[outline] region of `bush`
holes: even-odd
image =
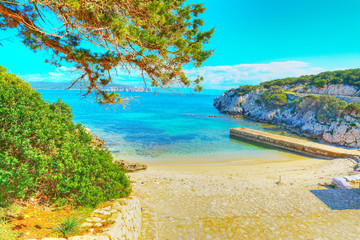
[[[72,119],[73,115],[69,106],[59,100],[50,104],[42,100],[41,95],[31,88],[29,84],[12,74],[7,73],[5,68],[0,67],[0,199],[3,204],[7,201],[17,198],[27,199],[34,196],[38,197],[50,203],[64,204],[70,201],[77,205],[94,205],[113,198],[129,196],[130,190],[130,183],[122,169],[119,165],[112,162],[112,156],[109,150],[97,147],[91,145],[92,137],[81,124],[73,124]]]
[[[344,70],[324,72],[316,75],[311,75],[301,76],[297,78],[291,78],[277,79],[269,81],[264,82],[260,84],[263,88],[269,89],[273,86],[286,86],[293,87],[297,86],[304,85],[319,87],[323,87],[328,84],[342,84],[354,86],[358,88],[360,87],[360,69],[350,69],[348,70]]]
[[[360,115],[360,105],[359,105],[355,103],[351,103],[347,106],[346,106],[343,112],[343,115],[351,115],[356,116]]]
[[[55,231],[60,233],[62,237],[66,238],[70,235],[69,234],[73,233],[78,229],[79,225],[78,226],[79,219],[74,216],[72,216],[68,218],[63,220],[57,227],[57,228],[54,229]]]
[[[327,80],[325,79],[317,79],[312,83],[315,87],[320,88],[322,88],[327,84]]]
[[[237,95],[239,96],[243,96],[249,93],[250,92],[254,91],[260,88],[258,87],[260,86],[245,85],[244,86],[240,86],[237,90]]]
[[[335,97],[326,95],[318,97],[313,95],[310,95],[303,97],[301,101],[297,102],[297,111],[303,113],[312,111],[316,113],[315,114],[317,121],[324,123],[326,123],[341,116],[344,110],[347,105],[347,103]]]
[[[237,89],[233,88],[225,92],[226,93],[233,92],[238,96],[243,96],[247,94],[252,91],[262,88],[261,86],[245,85],[238,87]]]
[[[341,115],[347,104],[347,103],[335,97],[326,95],[324,96],[320,96],[318,109],[316,115],[317,120],[320,122],[326,123],[330,121],[330,120],[334,120],[337,119]]]
[[[297,105],[297,111],[299,111],[303,113],[310,111],[315,111],[318,107],[319,97],[314,95],[308,95],[303,97],[302,96],[301,101],[300,101],[296,103]]]
[[[272,86],[270,90],[264,91],[261,97],[262,100],[268,108],[274,107],[277,108],[282,106],[286,104],[287,102],[287,98],[286,94],[282,89],[281,87],[277,86]]]

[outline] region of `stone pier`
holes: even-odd
[[[346,158],[344,157],[359,158],[360,156],[360,151],[341,148],[313,142],[291,137],[259,131],[241,127],[230,129],[230,136],[233,137],[256,142],[273,146],[290,151],[312,156],[326,158]]]

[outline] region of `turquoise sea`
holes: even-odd
[[[162,93],[155,95],[151,93],[132,93],[122,92],[122,96],[137,97],[131,101],[128,108],[124,109],[120,106],[114,106],[105,107],[96,103],[94,99],[82,97],[77,91],[55,90],[39,90],[42,94],[43,99],[50,101],[55,101],[60,98],[72,107],[74,116],[74,121],[82,123],[94,133],[106,141],[106,145],[118,159],[142,161],[190,162],[219,162],[224,161],[241,162],[261,160],[279,160],[288,159],[290,153],[272,148],[231,139],[229,137],[229,129],[235,127],[245,127],[269,131],[277,131],[272,126],[241,119],[235,119],[220,113],[213,105],[213,100],[219,94],[199,94],[195,95],[187,94],[183,95]],[[208,117],[216,114],[219,118]]]

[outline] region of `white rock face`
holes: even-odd
[[[358,126],[359,125],[352,122],[333,122],[330,127],[329,131],[325,132],[323,136],[323,140],[329,143],[341,145],[351,147],[360,147],[360,130]],[[345,116],[344,119],[351,119],[356,120],[349,116]]]
[[[300,87],[299,92],[311,93],[316,94],[325,94],[329,95],[346,96],[353,96],[356,94],[357,90],[354,86],[339,84],[335,85],[327,85],[322,88],[317,88],[313,86],[305,91],[301,88]]]
[[[223,110],[221,110],[230,114],[238,114],[242,112],[242,108],[240,106],[240,100],[242,100],[238,97],[233,97],[233,95],[229,95],[225,93],[223,93],[220,97],[216,98],[215,97],[214,104],[216,105],[220,105]]]
[[[265,122],[277,125],[281,125],[294,132],[299,133],[311,138],[320,139],[328,143],[333,144],[351,147],[360,147],[360,120],[355,116],[346,115],[341,119],[334,120],[326,124],[318,122],[315,116],[315,112],[311,111],[304,113],[294,112],[290,109],[268,109],[261,101],[260,97],[264,90],[256,90],[243,96],[237,96],[235,92],[224,93],[219,97],[215,98],[214,103],[215,107],[219,109],[221,113],[236,114],[240,114],[248,118],[258,121]],[[322,91],[327,91],[327,93],[338,94],[343,91],[347,94],[353,94],[357,91],[353,87],[341,85],[331,85],[334,86]],[[341,90],[337,91],[336,86]],[[288,97],[288,99],[293,99]]]

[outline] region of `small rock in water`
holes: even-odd
[[[147,169],[147,165],[139,163],[134,162],[130,162],[123,160],[119,160],[121,161],[118,161],[121,165],[125,167],[125,169],[129,172],[133,172],[141,170],[145,170]]]

